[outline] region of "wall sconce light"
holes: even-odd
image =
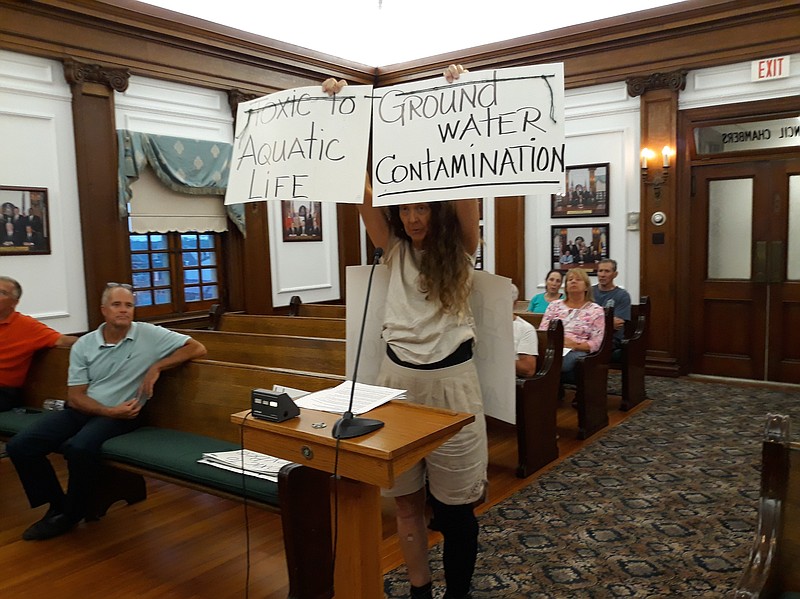
[[[669,178],[669,169],[671,165],[671,157],[673,153],[672,149],[668,146],[664,146],[661,152],[662,158],[662,171],[659,176],[651,178],[648,175],[648,162],[656,157],[656,153],[648,148],[643,148],[641,152],[641,166],[642,180],[644,185],[653,187],[655,200],[660,200],[662,187],[666,186]]]

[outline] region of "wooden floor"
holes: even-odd
[[[70,534],[45,542],[22,542],[22,531],[42,515],[45,508],[30,510],[10,460],[0,459],[0,598],[13,599],[26,597],[89,598],[236,598],[285,599],[288,592],[279,515],[254,507],[245,508],[237,503],[155,480],[148,480],[148,500],[132,506],[115,505],[100,522],[83,523]],[[511,426],[496,422],[489,425],[490,466],[488,499],[479,511],[484,511],[529,483],[543,471],[525,479],[515,478],[516,440]],[[576,441],[577,422],[575,410],[565,406],[558,411],[560,460],[594,440]],[[382,555],[385,572],[402,563],[396,541],[390,501],[385,501],[385,528]],[[610,416],[612,427],[633,413],[618,412],[618,398],[611,398]],[[249,534],[249,587],[246,583],[248,575],[247,530]],[[57,458],[59,472],[63,475],[63,462]],[[431,542],[438,542],[437,536],[432,535]]]

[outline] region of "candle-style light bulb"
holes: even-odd
[[[641,169],[645,169],[649,168],[647,163],[648,159],[649,149],[645,148],[641,150]]]
[[[662,152],[663,167],[667,169],[670,165],[670,160],[671,150],[668,145],[663,147]]]

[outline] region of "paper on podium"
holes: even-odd
[[[352,381],[346,381],[336,387],[308,394],[297,400],[295,404],[302,408],[343,414],[349,406],[352,385]],[[358,415],[369,411],[394,399],[405,399],[405,390],[394,389],[360,383],[356,383],[353,399],[352,414]]]

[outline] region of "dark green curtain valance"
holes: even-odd
[[[119,209],[122,217],[128,217],[127,205],[131,198],[130,184],[138,179],[142,168],[149,164],[161,182],[175,192],[193,195],[225,195],[232,153],[232,145],[227,143],[188,139],[123,130],[118,130],[119,166],[118,180],[119,190]],[[242,204],[226,206],[228,215],[243,234],[245,233],[244,208]]]

